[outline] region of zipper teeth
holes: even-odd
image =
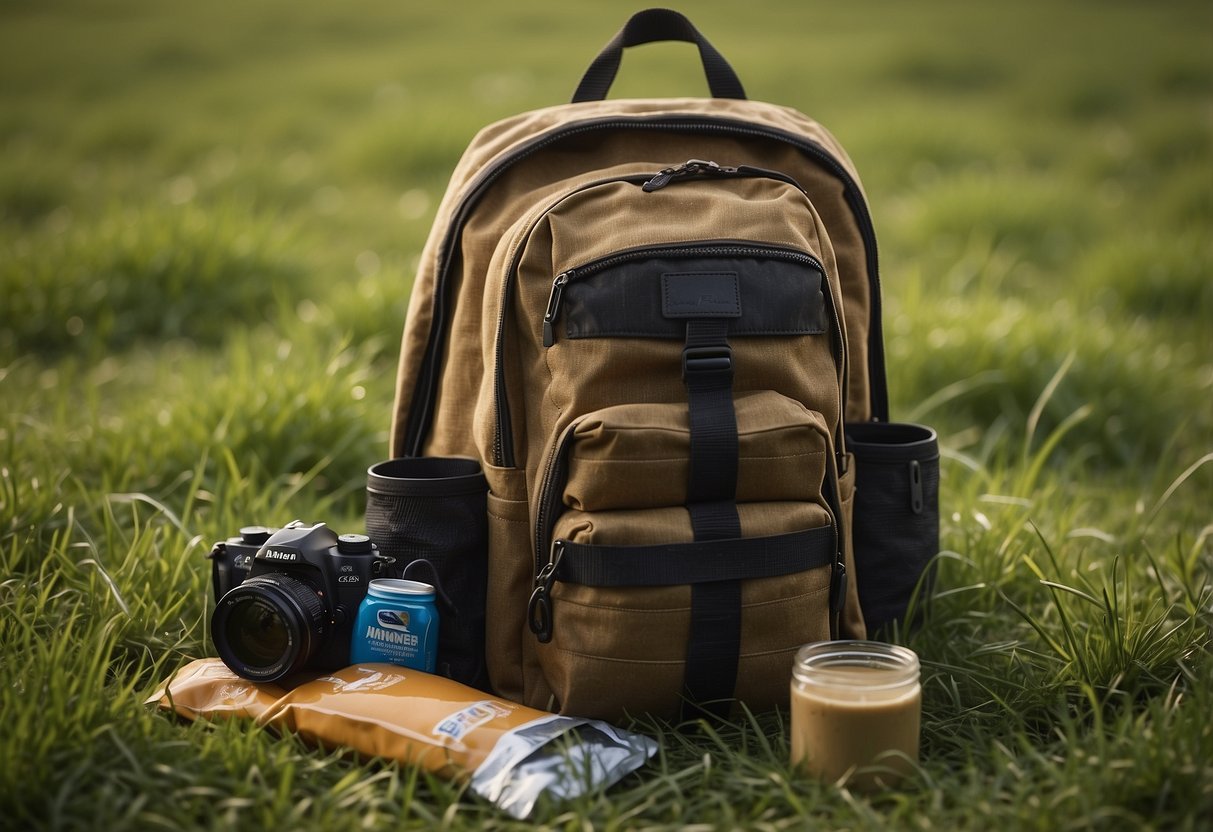
[[[828,168],[844,183],[844,195],[853,212],[863,240],[869,266],[870,296],[869,335],[869,369],[877,359],[883,372],[883,349],[877,247],[870,215],[857,183],[834,156],[814,142],[776,128],[758,128],[728,120],[708,121],[685,117],[659,117],[649,119],[607,119],[556,131],[532,145],[522,148],[506,162],[489,169],[471,188],[461,202],[459,214],[476,202],[472,197],[480,193],[512,166],[553,143],[578,134],[603,129],[674,130],[756,136],[781,140],[804,151]],[[414,396],[406,426],[405,453],[419,455],[427,423],[431,419],[434,379],[437,369],[437,353],[444,326],[444,314],[437,314],[445,304],[443,278],[450,264],[450,251],[457,229],[462,229],[463,221],[457,216],[444,239],[435,290],[434,314],[420,373],[421,398]],[[882,373],[869,372],[874,418],[887,416],[887,393]]]
[[[809,254],[776,247],[734,245],[715,245],[701,246],[676,244],[671,246],[650,246],[609,256],[598,261],[566,271],[571,273],[571,280],[576,280],[623,262],[650,256],[656,251],[664,255],[678,257],[693,254],[706,254],[712,256],[724,256],[728,255],[773,257],[812,264],[824,273],[824,268],[819,259]]]
[[[567,427],[564,435],[556,448],[544,471],[534,533],[535,543],[535,575],[539,574],[543,567],[543,558],[547,553],[546,538],[550,537],[547,531],[548,518],[555,488],[556,471],[560,467],[577,426],[581,421],[579,417]]]

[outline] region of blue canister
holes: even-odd
[[[367,594],[360,606],[351,641],[351,662],[387,662],[432,673],[435,669],[439,622],[435,604],[435,591],[432,585],[416,581],[397,579],[376,579],[369,582]]]

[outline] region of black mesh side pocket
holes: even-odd
[[[380,462],[368,469],[366,532],[383,553],[395,558],[394,570],[410,578],[436,583],[439,600],[437,670],[440,674],[483,690],[489,690],[484,651],[487,562],[487,483],[477,460],[455,457],[409,457]],[[428,566],[415,563],[420,560],[428,561]]]
[[[853,540],[860,603],[869,632],[873,633],[905,615],[908,603],[927,566],[939,551],[939,451],[935,430],[915,424],[869,422],[846,426],[847,449],[854,455],[856,466],[856,490],[853,524]]]

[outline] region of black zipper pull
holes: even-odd
[[[642,189],[646,192],[652,192],[663,188],[672,182],[698,176],[718,178],[733,177],[766,178],[780,181],[802,190],[800,184],[793,178],[780,172],[749,165],[729,166],[722,166],[712,161],[693,159],[679,166],[666,168],[642,184]]]
[[[831,639],[840,638],[840,632],[842,612],[845,604],[848,586],[848,579],[845,565],[840,561],[836,561],[834,565],[830,589],[830,599],[829,603],[831,614]]]
[[[558,539],[553,545],[551,558],[536,577],[534,590],[529,601],[527,611],[528,624],[540,643],[549,643],[552,637],[553,623],[552,607],[550,596],[551,588],[564,551],[564,541]]]
[[[554,280],[543,320],[543,344],[545,348],[552,346],[555,342],[554,323],[558,314],[564,287],[574,275],[574,270],[568,270],[556,276]]]
[[[918,460],[912,460],[909,465],[909,469],[911,490],[911,508],[913,513],[917,515],[922,514],[925,506],[924,499],[924,490],[921,466]]]
[[[736,172],[736,168],[722,167],[715,162],[707,160],[691,159],[681,165],[664,169],[643,184],[641,189],[647,192],[652,192],[663,188],[672,181],[702,175],[728,175]]]
[[[642,190],[646,192],[651,192],[659,189],[667,185],[677,169],[674,167],[669,167],[662,170],[651,178],[642,184]]]

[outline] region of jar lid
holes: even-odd
[[[422,596],[434,596],[435,588],[430,584],[418,581],[399,579],[373,579],[368,586],[369,592],[380,596],[391,597],[409,597],[416,598]]]
[[[919,682],[920,660],[913,651],[903,646],[865,640],[834,640],[803,645],[797,652],[793,665],[793,676],[797,683],[869,691],[888,690]]]

